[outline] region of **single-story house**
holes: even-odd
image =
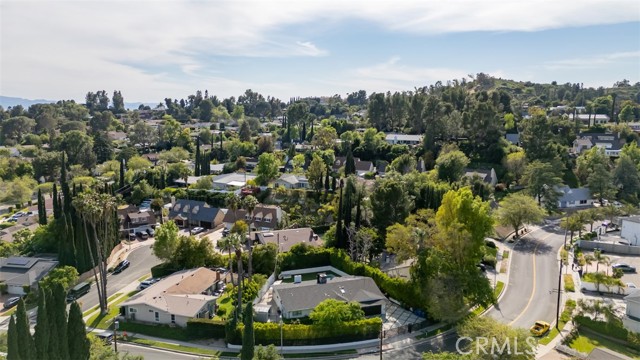
[[[273,285],[273,298],[284,319],[302,318],[308,316],[317,305],[324,300],[331,299],[346,302],[358,302],[367,316],[385,314],[385,307],[387,300],[373,280],[367,277],[339,277],[329,278],[319,273],[316,280],[304,281],[297,283],[284,283]]]
[[[255,180],[257,176],[253,174],[249,173],[231,173],[227,174],[223,174],[213,177],[213,189],[216,190],[229,191],[246,186],[247,181],[251,180]]]
[[[297,175],[289,173],[281,175],[276,181],[276,186],[282,186],[288,189],[305,189],[309,188],[309,183],[307,178],[303,175]]]
[[[225,215],[223,221],[226,229],[230,230],[236,220],[245,220],[251,228],[250,230],[272,230],[276,229],[282,220],[283,216],[283,211],[279,206],[259,204],[254,208],[252,216],[244,209],[238,209],[235,211],[228,210]]]
[[[159,324],[174,324],[185,328],[189,319],[194,318],[210,319],[215,313],[217,296],[212,295],[218,289],[221,281],[220,273],[201,267],[200,268],[180,271],[169,276],[136,294],[120,305],[120,315],[129,320]]]
[[[224,164],[210,164],[210,170],[211,174],[215,175],[220,174],[222,173],[224,168]]]
[[[297,228],[295,229],[278,230],[272,231],[252,232],[250,236],[254,243],[264,244],[271,243],[276,244],[279,248],[279,252],[288,252],[295,244],[304,243],[315,247],[319,247],[323,245],[323,241],[319,236],[315,234],[311,228]]]
[[[356,172],[357,176],[362,177],[367,173],[376,171],[376,169],[372,161],[362,161],[360,158],[354,157],[354,164],[356,168]],[[341,168],[345,166],[346,162],[346,157],[336,157],[336,158],[332,167],[333,171],[337,172]]]
[[[578,120],[584,125],[588,126],[606,124],[610,121],[610,117],[605,114],[580,114],[574,115],[572,114],[570,118],[574,121]]]
[[[140,156],[150,161],[154,166],[156,166],[159,160],[159,154],[157,153],[147,153],[149,154],[144,154]]]
[[[107,134],[108,139],[111,141],[123,141],[127,140],[127,133],[118,131],[108,131]]]
[[[497,183],[497,177],[494,167],[489,170],[485,169],[469,169],[465,170],[463,177],[467,177],[472,178],[476,176],[480,178],[484,182],[494,187]]]
[[[623,325],[627,330],[635,332],[640,334],[640,289],[638,289],[623,298],[626,304],[626,310],[625,315],[623,318]]]
[[[618,157],[626,142],[624,138],[621,137],[619,133],[614,134],[610,133],[582,133],[574,140],[571,152],[574,154],[580,154],[585,151],[590,149],[595,146],[604,149],[606,155],[612,157]]]
[[[568,186],[563,186],[561,187],[556,187],[556,191],[559,192],[560,196],[558,200],[558,208],[570,208],[592,206],[594,202],[589,189],[585,187],[579,188],[571,188]]]
[[[640,216],[633,216],[621,218],[621,231],[620,236],[628,241],[632,245],[636,246],[640,245]]]
[[[205,202],[193,200],[180,199],[172,202],[168,218],[171,220],[175,221],[178,226],[185,227],[189,225],[197,227],[202,227],[206,229],[212,229],[222,224],[224,217],[224,213],[221,209],[212,207]]]
[[[6,283],[8,294],[21,295],[27,294],[24,290],[24,286],[30,286],[33,290],[37,289],[38,283],[45,276],[58,265],[58,261],[46,259],[30,257],[10,257],[6,258],[0,258],[0,283]]]
[[[189,185],[193,185],[197,183],[200,179],[204,177],[205,176],[188,176],[187,179],[186,184],[184,179],[178,179],[174,180],[174,183],[180,186],[182,186],[186,187]]]
[[[416,146],[421,144],[423,139],[423,135],[411,135],[407,134],[388,133],[386,136],[386,142],[392,145],[399,144],[404,144],[412,146]]]

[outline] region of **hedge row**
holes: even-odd
[[[282,338],[284,346],[294,346],[317,345],[360,341],[374,339],[379,336],[382,322],[380,318],[372,318],[368,319],[342,323],[338,326],[305,325],[301,324],[282,324]],[[281,331],[280,324],[271,322],[272,323],[254,323],[255,344],[265,346],[271,344],[280,345],[281,341]],[[243,327],[241,323],[236,329],[235,333],[230,340],[231,343],[237,344],[241,343]]]
[[[195,319],[190,319],[187,323],[186,332],[189,339],[206,339],[210,338],[223,339],[225,338],[225,331],[226,321],[218,321],[207,319]]]
[[[165,262],[152,267],[151,269],[151,273],[153,278],[161,278],[172,274],[175,272],[181,270],[177,268],[172,264],[168,262]]]
[[[378,269],[358,262],[353,262],[343,250],[332,248],[316,248],[310,247],[305,244],[299,244],[292,247],[291,251],[279,255],[280,257],[281,271],[324,266],[331,266],[352,275],[369,277],[374,280],[376,284],[385,294],[409,307],[420,308],[421,304],[419,295],[416,287],[411,285],[409,281],[399,278],[392,278],[385,273]]]
[[[627,342],[629,346],[637,350],[640,350],[640,336],[637,334],[629,331],[619,324],[613,324],[602,321],[597,321],[585,316],[575,316],[574,319],[576,323],[597,333]]]

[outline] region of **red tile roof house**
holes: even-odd
[[[243,220],[252,228],[249,230],[272,230],[276,229],[282,220],[283,216],[283,211],[279,206],[258,204],[254,210],[252,215],[247,213],[247,211],[243,209],[239,209],[235,211],[228,210],[225,215],[223,220],[225,228],[230,230],[236,220]]]

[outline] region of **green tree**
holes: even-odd
[[[542,202],[542,198],[558,198],[556,187],[562,184],[560,172],[555,166],[550,163],[545,163],[537,160],[527,164],[522,180],[527,187],[527,192],[535,198],[537,199],[539,206]]]
[[[390,166],[394,171],[398,172],[403,175],[411,172],[415,170],[417,163],[415,157],[411,154],[403,154],[392,161]]]
[[[345,302],[334,299],[325,299],[316,306],[309,315],[309,318],[316,324],[326,326],[337,326],[344,322],[360,320],[364,318],[364,312],[357,302]]]
[[[67,266],[61,266],[54,269],[45,277],[40,281],[40,286],[45,288],[52,289],[57,284],[61,285],[66,292],[78,282],[79,276],[77,269],[74,267],[66,265]]]
[[[179,242],[178,235],[179,230],[174,221],[168,221],[156,229],[155,236],[155,241],[153,248],[154,255],[160,259],[167,261],[172,259]]]
[[[265,347],[261,346],[257,347],[254,355],[253,360],[278,360],[282,359],[276,348],[273,344],[271,344]]]
[[[39,287],[38,300],[38,304],[37,323],[35,327],[34,341],[37,359],[46,360],[50,358],[49,353],[50,337],[49,312],[47,308],[47,301],[51,296],[47,288],[42,285],[42,282]]]
[[[533,116],[523,120],[521,123],[522,129],[520,133],[520,141],[525,152],[526,156],[529,161],[541,160],[542,161],[548,161],[554,158],[555,152],[552,145],[553,137],[549,120],[544,112],[535,112]]]
[[[248,142],[251,141],[251,132],[248,121],[244,120],[241,124],[239,132],[239,137],[240,141],[244,142]]]
[[[414,243],[414,235],[412,230],[410,227],[400,224],[394,224],[387,228],[386,239],[386,245],[387,251],[396,255],[396,262],[401,263],[416,256],[417,247]]]
[[[499,223],[504,226],[511,226],[514,230],[514,231],[517,236],[520,227],[526,224],[533,224],[541,222],[545,214],[544,210],[540,207],[532,197],[521,193],[508,194],[500,203],[500,206],[496,212],[496,218]]]
[[[312,145],[319,147],[322,150],[326,150],[331,149],[335,146],[335,142],[338,138],[337,133],[335,128],[330,126],[325,126],[317,130],[313,136]]]
[[[74,301],[71,305],[68,319],[67,334],[69,354],[71,360],[87,360],[90,356],[90,343],[86,334],[86,326],[83,318],[82,311],[78,303]]]
[[[7,360],[23,360],[20,352],[20,348],[18,342],[17,326],[14,320],[14,316],[11,314],[8,329],[8,337],[7,341],[8,345],[7,352]]]
[[[246,210],[250,217],[249,228],[250,229],[252,228],[253,220],[253,212],[255,208],[259,203],[257,199],[252,195],[247,195],[242,201],[242,207]],[[249,251],[248,267],[248,271],[249,279],[253,278],[252,277],[252,258],[253,250],[251,237],[247,236],[246,246]],[[249,235],[248,231],[246,235]]]
[[[203,176],[199,179],[198,179],[196,183],[190,186],[191,189],[209,190],[212,189],[213,181],[213,177],[209,175],[205,176]]]
[[[311,186],[315,191],[320,192],[322,189],[322,183],[324,175],[325,165],[324,161],[318,155],[314,154],[311,162],[307,170],[306,176]]]
[[[41,189],[38,189],[38,214],[39,224],[42,225],[46,225],[47,223],[47,218],[45,202],[44,198],[42,194]]]
[[[377,181],[370,197],[372,216],[373,214],[371,223],[380,231],[384,233],[387,227],[395,223],[402,223],[412,209],[412,201],[409,195],[406,184],[398,177],[387,177],[387,178]]]
[[[135,123],[131,129],[127,134],[130,145],[134,147],[137,145],[141,146],[144,149],[148,149],[158,141],[158,132],[152,126],[147,124],[145,121],[140,120]]]
[[[509,174],[511,179],[517,183],[519,183],[525,171],[526,167],[526,154],[522,151],[512,153],[508,154],[504,161],[504,165]]]
[[[55,284],[50,291],[51,297],[47,300],[47,305],[50,329],[49,345],[50,355],[51,360],[63,360],[69,358],[69,353],[67,333],[67,321],[66,298],[66,293],[61,284]]]
[[[6,203],[20,205],[24,204],[31,200],[35,188],[38,184],[33,179],[26,177],[20,177],[22,178],[17,178],[12,181],[4,183],[0,182],[0,195],[0,201]]]
[[[469,163],[469,160],[463,152],[457,149],[446,152],[443,150],[436,160],[436,166],[439,179],[450,182],[458,181],[462,176],[466,167]]]
[[[160,128],[161,139],[167,142],[171,149],[175,144],[182,131],[181,127],[179,122],[169,115],[165,115],[163,118],[163,123]]]
[[[34,359],[36,355],[35,346],[30,330],[29,320],[24,302],[21,298],[18,303],[16,314],[16,331],[19,351],[21,359]]]
[[[604,149],[597,146],[594,146],[589,150],[581,154],[576,161],[576,174],[582,183],[588,183],[588,178],[594,171],[601,171],[604,169],[608,170],[610,167],[610,158],[605,154]]]
[[[616,162],[616,166],[614,170],[613,177],[615,185],[617,185],[619,192],[621,198],[633,203],[637,203],[638,195],[640,192],[640,174],[638,170],[638,166],[630,156],[624,153],[622,153]]]
[[[613,177],[609,169],[601,164],[597,164],[592,170],[591,174],[588,176],[587,181],[588,186],[593,196],[597,198],[602,205],[604,201],[602,200],[611,198],[615,196],[615,186],[613,182]]]
[[[352,153],[351,148],[350,146],[348,147],[344,168],[344,172],[345,176],[348,176],[356,173],[355,160]]]
[[[244,326],[242,342],[242,348],[240,354],[240,360],[252,360],[254,357],[255,346],[255,342],[253,320],[253,304],[251,300],[246,304],[243,316],[243,322]]]
[[[524,329],[512,328],[508,325],[502,324],[495,320],[489,317],[471,317],[456,328],[460,336],[471,338],[473,340],[466,347],[465,351],[472,351],[473,359],[480,360],[508,359],[511,360],[532,360],[536,358],[536,351],[537,343],[533,341],[528,331]],[[491,341],[495,340],[499,345],[498,351],[476,351],[480,345],[476,343],[488,338]]]
[[[12,117],[2,122],[1,133],[2,137],[6,140],[10,140],[14,144],[21,144],[24,135],[32,133],[36,125],[36,121],[30,118],[23,116],[18,116],[16,117]]]
[[[268,185],[270,181],[274,180],[278,176],[279,172],[279,161],[275,154],[269,153],[264,153],[259,156],[256,171],[257,175],[258,173],[257,182],[261,185]]]
[[[58,140],[58,150],[66,152],[69,165],[81,165],[86,169],[93,169],[97,161],[97,157],[93,150],[94,143],[92,138],[84,132],[77,130],[72,130],[62,135]]]

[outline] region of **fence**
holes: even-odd
[[[596,248],[599,248],[606,252],[613,253],[635,255],[640,255],[640,246],[634,246],[604,242],[584,240],[579,240],[577,243],[579,248],[583,249],[592,250]]]
[[[255,305],[259,303],[264,295],[275,281],[275,273],[273,273],[267,280],[260,290],[259,291],[257,297],[253,300],[253,304]]]
[[[383,331],[383,338],[389,338],[421,330],[434,324],[428,321],[422,321],[422,322],[411,324],[403,325],[403,326],[386,330]]]

